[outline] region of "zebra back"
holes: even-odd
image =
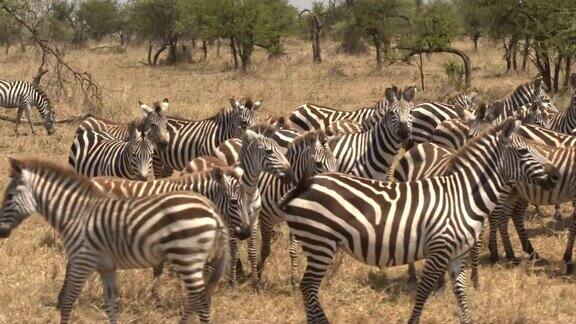
[[[556,131],[567,134],[572,134],[576,128],[576,73],[572,73],[570,77],[570,95],[571,95],[569,107],[565,111],[558,113],[552,117],[549,123],[549,128]]]

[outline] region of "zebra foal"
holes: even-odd
[[[108,318],[111,323],[116,323],[116,269],[148,268],[169,261],[183,281],[188,297],[181,322],[189,322],[193,312],[198,313],[202,323],[210,322],[210,294],[226,267],[227,249],[225,241],[228,235],[226,227],[213,203],[203,196],[188,192],[176,192],[139,198],[121,199],[108,196],[101,191],[87,178],[69,169],[46,161],[10,159],[11,175],[0,210],[0,237],[7,238],[14,229],[34,212],[39,212],[59,234],[62,239],[68,259],[68,272],[60,307],[61,323],[68,323],[73,306],[89,276],[95,272],[99,273],[103,286]],[[211,252],[222,255],[217,262],[215,269],[208,278],[204,278],[204,270]]]
[[[337,173],[318,175],[304,181],[280,203],[291,231],[301,245],[309,261],[300,286],[309,324],[328,322],[318,299],[318,288],[336,252],[340,248],[359,261],[369,265],[384,267],[406,264],[421,259],[426,259],[423,279],[419,283],[415,302],[409,322],[414,323],[418,322],[425,302],[438,279],[449,269],[452,276],[453,288],[458,303],[460,321],[464,323],[470,322],[467,306],[466,279],[464,272],[464,258],[479,237],[485,220],[495,207],[500,199],[508,195],[510,182],[523,181],[549,186],[554,185],[554,167],[515,133],[515,122],[509,119],[503,125],[496,127],[465,145],[449,162],[450,175],[405,183],[389,183]]]
[[[32,133],[36,135],[32,121],[30,111],[31,107],[35,106],[43,120],[44,127],[49,135],[55,132],[54,126],[55,122],[54,109],[50,100],[42,89],[26,81],[8,81],[0,80],[0,107],[9,108],[17,108],[16,121],[14,131],[18,135],[18,127],[20,123],[23,111],[25,113]]]

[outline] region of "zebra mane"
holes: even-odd
[[[258,134],[268,137],[272,136],[275,132],[279,130],[281,126],[280,127],[276,127],[267,122],[260,122],[256,124],[249,127],[247,128],[250,130]]]
[[[69,179],[80,184],[87,189],[93,194],[100,197],[106,197],[107,195],[101,191],[94,185],[90,179],[78,173],[68,166],[63,166],[54,162],[41,160],[32,158],[27,159],[18,160],[18,163],[23,167],[21,168],[43,175],[55,175],[55,178],[60,180],[65,179]],[[11,167],[11,177],[17,176],[16,171]]]
[[[534,80],[532,80],[521,84],[516,87],[512,94],[519,92],[524,88],[527,88],[531,90],[534,90],[534,86],[538,79]],[[541,86],[541,87],[545,85],[544,84],[542,81]]]
[[[50,108],[53,108],[53,106],[50,99],[49,98],[42,87],[38,85],[35,85],[31,83],[31,85],[36,91],[39,95],[43,99],[47,102]]]
[[[467,155],[471,148],[476,147],[477,143],[481,142],[488,136],[492,136],[499,132],[509,123],[504,122],[490,128],[486,131],[480,135],[473,138],[469,140],[457,151],[448,159],[446,167],[442,175],[448,175],[454,171],[458,161]]]

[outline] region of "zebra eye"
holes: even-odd
[[[529,150],[526,148],[522,148],[518,149],[518,151],[521,155],[525,155],[529,154]]]
[[[273,152],[273,150],[269,148],[264,151],[268,154],[272,154]]]

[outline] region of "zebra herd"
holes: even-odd
[[[10,177],[0,210],[0,236],[5,238],[31,213],[38,211],[61,236],[68,259],[65,277],[58,299],[62,323],[67,323],[74,304],[90,274],[98,272],[102,281],[109,322],[116,323],[116,269],[153,268],[152,299],[157,300],[158,280],[167,262],[184,283],[187,300],[181,322],[188,322],[196,312],[202,322],[211,322],[211,294],[224,273],[233,287],[245,276],[237,245],[246,239],[251,280],[257,290],[265,289],[262,283],[276,225],[286,222],[290,230],[291,283],[301,289],[308,323],[329,322],[318,299],[319,287],[339,250],[361,262],[382,268],[408,264],[411,284],[417,285],[414,262],[425,259],[425,267],[416,288],[416,297],[409,323],[418,323],[425,301],[449,272],[462,323],[469,322],[465,269],[467,256],[471,255],[473,286],[479,288],[478,264],[480,237],[485,223],[489,223],[491,260],[498,260],[497,235],[499,231],[508,259],[515,259],[507,230],[508,217],[512,218],[524,248],[531,259],[539,258],[526,234],[523,221],[527,204],[546,205],[576,200],[576,137],[571,134],[576,128],[576,73],[571,76],[571,106],[559,113],[539,80],[520,85],[510,96],[489,104],[476,104],[478,92],[468,91],[442,102],[415,103],[416,86],[386,88],[383,100],[370,107],[349,111],[304,103],[285,116],[258,118],[261,101],[230,99],[230,105],[204,120],[190,120],[170,115],[168,98],[149,106],[139,102],[143,117],[126,124],[91,116],[84,119],[74,134],[68,160],[71,168],[35,159],[10,159]],[[45,93],[26,82],[0,82],[0,106],[18,108],[17,119],[36,105],[49,135],[54,131],[54,111]],[[572,249],[576,235],[576,218],[570,227],[565,257],[568,272],[572,272]],[[297,277],[300,249],[304,251],[308,264],[301,280]],[[260,252],[256,232],[261,233]]]

